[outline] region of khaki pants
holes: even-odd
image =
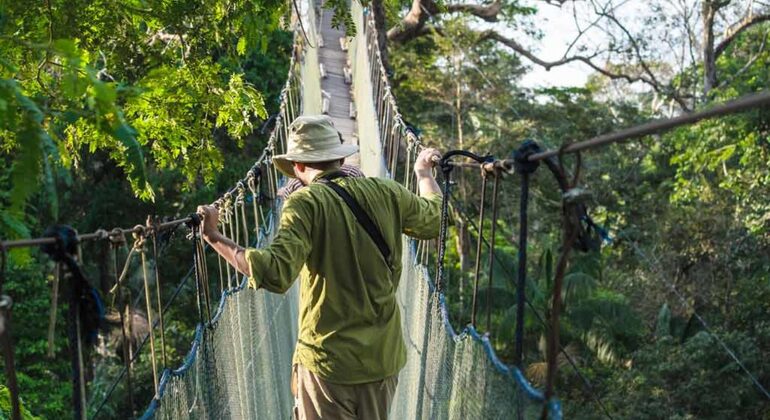
[[[294,418],[297,420],[336,419],[386,420],[395,391],[397,383],[397,376],[393,376],[380,381],[356,385],[343,385],[330,383],[325,381],[301,365],[294,365],[292,371],[292,392],[295,397]]]

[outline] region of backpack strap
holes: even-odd
[[[344,177],[344,175],[340,176],[332,173],[332,177],[325,177],[318,180],[317,182],[327,186],[339,195],[353,213],[358,222],[364,229],[377,247],[388,265],[390,264],[390,259],[391,251],[379,229],[374,222],[366,212],[360,205],[344,188],[330,180],[339,177]]]

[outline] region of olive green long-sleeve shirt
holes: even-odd
[[[437,238],[439,232],[441,196],[437,193],[421,199],[394,181],[375,178],[339,178],[334,180],[355,198],[379,228],[391,251],[391,261],[386,262],[377,247],[341,198],[329,187],[316,183],[293,193],[284,204],[278,232],[271,245],[263,249],[247,249],[246,257],[251,270],[250,287],[261,288],[277,293],[284,293],[300,276],[299,336],[293,360],[327,381],[340,384],[357,384],[377,381],[397,374],[407,361],[402,335],[400,316],[395,294],[401,274],[401,234],[423,239]]]

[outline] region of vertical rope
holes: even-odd
[[[478,236],[474,272],[474,281],[472,301],[471,318],[471,325],[476,326],[477,302],[478,288],[480,277],[481,256],[483,239],[486,194],[488,179],[486,172],[482,169],[482,182],[480,203]]]
[[[439,239],[438,250],[437,273],[436,290],[439,294],[443,291],[445,280],[445,273],[444,269],[445,259],[448,222],[448,214],[450,187],[450,180],[452,167],[448,165],[442,168],[444,173],[443,197],[442,198],[441,217]]]
[[[132,319],[131,318],[130,305],[125,303],[126,301],[130,302],[130,299],[125,299],[123,291],[118,288],[118,310],[120,318],[122,339],[123,343],[122,354],[123,352],[124,369],[126,372],[126,381],[128,405],[130,415],[134,415],[134,409],[133,388],[131,366],[132,354],[132,338],[130,332]],[[109,237],[113,251],[113,267],[115,278],[115,287],[119,287],[118,254],[119,248],[125,241],[122,232],[117,231],[118,235],[112,235]]]
[[[158,395],[158,380],[156,356],[152,311],[151,295],[148,278],[146,256],[144,248],[145,235],[144,234],[144,226],[139,225],[134,228],[134,240],[135,238],[134,249],[140,254],[142,270],[145,299],[145,304],[147,319],[150,331],[149,332],[150,343],[151,361],[155,394]]]
[[[191,239],[193,247],[194,271],[196,283],[196,300],[199,318],[199,322],[204,325],[208,325],[206,321],[209,318],[204,318],[203,312],[204,306],[202,295],[202,289],[203,289],[200,272],[201,265],[199,261],[198,240],[198,227],[194,225],[192,229]],[[221,265],[220,267],[220,274],[221,272]]]
[[[249,232],[245,207],[245,188],[243,183],[239,180],[237,187],[238,194],[236,198],[236,204],[238,205],[240,212],[240,218],[242,222],[242,228],[244,240],[242,244],[246,247],[250,246],[249,236],[248,232]]]
[[[49,312],[49,320],[47,340],[47,357],[53,359],[55,356],[55,335],[58,306],[58,300],[60,280],[62,275],[62,268],[60,263],[56,261],[54,268],[54,274],[51,286],[51,304]]]
[[[412,172],[410,168],[412,164],[412,156],[414,148],[414,143],[408,140],[406,151],[406,160],[404,172],[404,178],[403,182],[407,190],[412,191],[411,178],[412,180],[411,174]]]
[[[240,232],[241,228],[237,200],[237,194],[235,197],[231,197],[231,203],[232,207],[229,211],[230,215],[231,230],[233,231],[233,239],[236,245],[241,245],[240,238]]]
[[[77,392],[74,392],[73,398],[78,402],[75,408],[75,416],[83,420],[87,419],[86,409],[87,405],[85,383],[85,376],[83,370],[84,362],[82,340],[82,322],[80,316],[80,286],[76,286],[76,290],[72,294],[70,306],[70,316],[75,320],[72,324],[74,329],[75,347],[76,354],[73,360],[75,364],[74,368],[76,372],[76,386]]]
[[[199,273],[202,280],[206,309],[209,319],[212,317],[211,304],[212,301],[210,291],[210,285],[204,241],[200,233],[196,242],[197,246],[197,250],[199,254],[198,261],[200,265]]]
[[[224,197],[220,214],[220,220],[222,224],[222,231],[226,236],[233,237],[232,232],[232,227],[229,222],[229,209],[230,195],[228,192]],[[231,272],[230,268],[230,264],[225,260],[223,264],[225,266],[226,278],[226,288],[228,289],[232,288]]]
[[[255,170],[252,170],[249,175],[247,182],[248,187],[252,195],[252,207],[255,226],[254,230],[255,236],[258,241],[260,233],[260,223],[258,207],[258,200],[257,187],[258,177]]]
[[[159,263],[157,241],[158,243],[158,232],[153,222],[152,218],[148,216],[147,225],[151,231],[152,247],[154,266],[154,270],[156,287],[157,309],[160,334],[161,358],[162,358],[163,366],[168,366],[165,341],[165,328],[162,301],[162,296],[161,279],[159,271]]]
[[[492,291],[494,270],[496,233],[496,229],[498,218],[498,198],[500,179],[500,174],[498,170],[495,170],[494,175],[495,176],[493,189],[492,206],[492,220],[489,244],[488,267],[488,284],[486,296],[487,311],[486,324],[486,331],[491,332],[491,315],[493,295]]]
[[[521,173],[520,209],[519,210],[519,239],[518,262],[517,289],[516,293],[517,299],[515,339],[514,364],[521,369],[523,365],[524,316],[525,296],[527,265],[527,250],[528,216],[529,182],[529,173]]]

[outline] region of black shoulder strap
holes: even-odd
[[[391,252],[385,240],[377,226],[370,217],[354,198],[342,187],[326,178],[321,178],[318,182],[330,188],[340,196],[350,209],[359,223],[364,229],[378,248],[387,264],[390,264],[390,256]]]

